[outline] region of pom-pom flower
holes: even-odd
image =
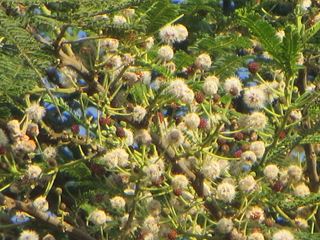
[[[200,55],[196,58],[195,63],[196,68],[202,70],[208,70],[211,66],[212,62],[211,58],[208,54],[204,53]]]
[[[264,91],[258,87],[252,87],[250,88],[245,90],[243,99],[245,104],[250,108],[256,109],[260,109],[264,107],[266,100],[266,95]]]
[[[300,167],[296,165],[290,165],[288,169],[288,175],[293,181],[297,181],[296,182],[301,180],[303,172],[301,168],[302,167]]]
[[[177,146],[181,145],[184,141],[184,137],[182,131],[176,128],[172,128],[167,134],[164,141],[164,145],[168,145]]]
[[[106,47],[108,51],[111,51],[112,52],[117,50],[119,45],[119,41],[117,39],[111,38],[107,38],[103,40],[101,44],[102,47]]]
[[[38,178],[42,172],[42,170],[39,166],[35,165],[29,165],[27,170],[26,172],[26,176],[29,180],[33,180]]]
[[[165,61],[163,62],[169,61],[173,58],[174,54],[173,50],[169,45],[165,45],[165,46],[160,47],[158,51],[158,56],[160,60]]]
[[[186,126],[188,129],[193,130],[197,128],[198,128],[198,127],[200,123],[200,116],[199,118],[198,114],[194,113],[190,113],[188,114],[184,117],[184,121]]]
[[[112,168],[117,167],[117,166],[124,167],[128,165],[128,161],[129,157],[128,153],[123,149],[119,148],[116,148],[107,153],[102,157],[101,161],[108,166]]]
[[[218,92],[219,83],[219,79],[215,76],[211,75],[213,76],[208,76],[205,80],[203,86],[203,92],[208,96],[212,96]]]
[[[227,78],[224,83],[224,90],[231,95],[236,97],[239,96],[240,96],[240,92],[242,91],[242,84],[239,78],[237,77],[229,77],[231,78]]]
[[[231,232],[233,228],[233,223],[231,219],[225,218],[221,218],[217,223],[217,227],[216,225],[218,232],[219,232],[223,234],[227,234]]]
[[[126,18],[123,16],[119,15],[115,15],[113,18],[113,24],[118,25],[116,26],[121,26],[126,24],[127,22]]]
[[[239,189],[244,192],[251,192],[255,190],[257,185],[257,184],[253,176],[249,175],[243,178],[239,181]]]
[[[278,176],[279,172],[279,168],[274,164],[270,164],[265,167],[263,172],[265,177],[269,180],[276,180]]]
[[[192,90],[186,85],[183,79],[179,79],[179,78],[171,82],[170,83],[168,87],[168,93],[172,94],[174,96],[179,99],[183,102],[188,103],[190,104],[193,100],[194,98],[194,94]]]
[[[264,235],[262,233],[258,232],[253,232],[255,233],[251,233],[248,237],[248,240],[265,240]]]
[[[177,38],[177,32],[175,27],[171,25],[167,25],[160,29],[159,34],[160,39],[164,42],[168,44],[175,42]]]
[[[31,106],[26,109],[26,113],[29,119],[33,120],[33,121],[37,122],[41,121],[43,117],[44,117],[46,112],[44,107],[41,106],[37,103],[33,103]]]
[[[112,208],[116,209],[117,210],[123,210],[125,208],[126,202],[124,198],[120,196],[116,196],[112,198],[111,197],[110,201]]]
[[[283,229],[284,230],[280,230],[274,233],[272,237],[272,240],[294,240],[294,236],[293,235],[290,231]]]
[[[221,182],[217,187],[217,198],[223,201],[224,202],[228,203],[233,201],[235,197],[236,194],[235,187],[233,184],[226,182]]]
[[[35,231],[29,230],[24,230],[20,235],[18,239],[19,240],[39,240],[39,236]]]
[[[212,159],[206,159],[203,164],[202,168],[201,169],[202,174],[207,178],[211,180],[213,180],[219,177],[221,172],[220,166],[219,162]]]
[[[298,185],[294,187],[294,195],[300,197],[305,197],[309,195],[310,193],[309,187],[304,183],[302,183],[298,184]]]
[[[263,141],[255,141],[250,144],[250,151],[254,152],[257,157],[258,158],[262,158],[264,154],[265,150],[265,145]]]
[[[264,113],[260,112],[253,112],[253,113],[245,117],[244,121],[245,121],[244,123],[247,128],[255,130],[259,130],[264,129],[268,121],[268,120]]]
[[[93,224],[98,225],[102,225],[108,221],[108,218],[105,212],[101,210],[94,210],[94,211],[90,213],[89,218],[89,219]]]
[[[177,175],[175,175],[172,179],[172,185],[173,189],[179,190],[183,190],[186,189],[189,183],[189,182],[186,176],[185,176],[181,174]]]
[[[253,206],[253,208],[252,206],[248,212],[247,210],[246,216],[248,219],[259,222],[260,223],[262,223],[265,219],[264,210],[261,208],[257,206]]]
[[[41,196],[37,198],[33,201],[32,205],[38,210],[45,212],[49,209],[49,205],[48,202],[45,197]]]
[[[132,115],[133,120],[137,122],[141,122],[144,118],[147,112],[145,108],[141,106],[135,106],[133,110]]]

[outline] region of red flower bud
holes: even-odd
[[[79,125],[75,124],[74,123],[71,127],[71,130],[74,134],[78,134],[80,130],[80,129]]]
[[[248,65],[248,67],[249,71],[253,74],[257,73],[260,69],[260,64],[256,62],[250,62]]]

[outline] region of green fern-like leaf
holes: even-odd
[[[276,31],[274,27],[266,21],[262,19],[261,20],[261,16],[254,14],[247,14],[247,13],[243,11],[239,11],[240,20],[240,24],[244,26],[250,30],[254,37],[255,36],[259,40],[265,49],[267,51],[273,56],[274,60],[278,62],[280,64],[282,63],[281,54],[282,54],[281,43],[280,39],[276,36]]]

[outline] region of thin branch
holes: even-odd
[[[45,212],[39,210],[33,207],[31,203],[25,203],[6,196],[1,193],[0,194],[0,204],[5,206],[9,209],[10,209],[14,208],[27,213],[28,214],[48,224],[55,227],[60,230],[60,231],[65,232],[75,239],[88,240],[94,240],[96,239],[92,237],[85,232],[79,229],[74,227],[68,223],[58,218],[59,217],[50,216]]]

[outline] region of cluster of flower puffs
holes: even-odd
[[[104,152],[88,162],[95,164],[96,168],[91,168],[93,181],[106,182],[105,192],[101,192],[88,201],[92,208],[87,214],[88,226],[129,232],[138,239],[150,240],[163,239],[176,239],[180,236],[188,236],[191,240],[203,235],[203,239],[222,239],[226,237],[233,240],[293,240],[295,232],[289,229],[290,224],[294,223],[297,229],[309,229],[309,220],[313,210],[306,205],[298,208],[295,214],[288,215],[281,212],[266,199],[266,194],[283,194],[290,200],[309,196],[310,192],[304,174],[303,163],[298,161],[288,166],[267,163],[261,172],[258,167],[265,156],[266,148],[272,141],[270,131],[274,116],[267,109],[284,95],[285,83],[281,78],[275,78],[271,81],[263,80],[259,74],[257,80],[259,84],[248,88],[236,74],[223,79],[213,73],[214,57],[204,52],[196,53],[193,64],[187,68],[177,69],[174,61],[176,44],[185,41],[188,36],[188,29],[181,24],[171,24],[161,28],[157,36],[146,36],[139,50],[144,53],[140,55],[121,45],[121,40],[111,37],[100,40],[101,64],[111,79],[115,79],[130,89],[137,87],[144,89],[141,101],[127,100],[122,113],[113,113],[97,103],[100,120],[87,125],[87,131],[93,133],[80,137],[76,123],[64,130],[62,134],[78,140],[90,139],[91,150],[103,148]],[[53,136],[47,116],[51,110],[45,109],[41,101],[29,104],[25,111],[25,117],[20,120],[15,119],[7,122],[7,131],[0,129],[0,145],[1,159],[13,157],[17,163],[21,177],[10,186],[10,191],[16,194],[23,192],[28,187],[46,183],[49,170],[61,164],[61,146],[38,143],[39,131],[49,136]],[[129,24],[135,14],[133,9],[129,9],[109,20],[116,25]],[[49,213],[50,207],[45,196],[41,195],[31,200],[33,207],[39,211]],[[170,75],[159,73],[154,76],[154,70],[137,64],[146,60],[149,67],[151,62],[168,70]],[[39,234],[31,230],[24,230],[19,237],[20,240],[33,240],[40,239]],[[292,124],[298,124],[302,117],[301,112],[297,109],[292,111],[289,117]],[[80,114],[80,122],[92,121],[84,114]],[[236,110],[237,104],[244,105],[247,110],[243,112]],[[41,239],[54,239],[52,234]],[[119,120],[118,115],[125,116],[125,120]],[[304,0],[302,8],[308,7]]]

